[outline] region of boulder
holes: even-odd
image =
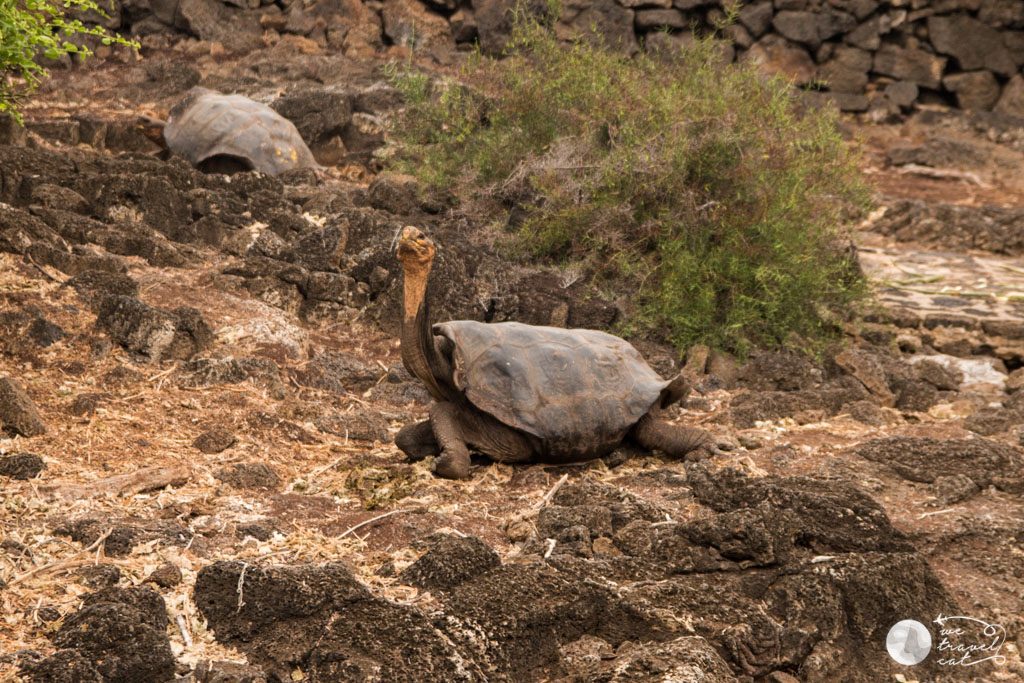
[[[137,296],[139,290],[138,283],[131,277],[123,273],[98,270],[84,270],[68,280],[65,284],[71,287],[90,303],[98,304],[105,295],[121,295],[131,297]]]
[[[887,85],[883,91],[886,98],[895,105],[905,109],[910,108],[916,100],[919,94],[919,88],[914,82],[900,80],[893,82]]]
[[[407,215],[418,211],[423,188],[420,183],[414,176],[392,172],[385,172],[377,175],[371,182],[367,190],[367,198],[371,206],[398,215]]]
[[[756,65],[763,71],[770,75],[779,76],[791,81],[796,85],[806,85],[814,80],[816,73],[816,69],[813,61],[807,51],[801,47],[791,44],[775,36],[769,36],[754,44],[742,57]]]
[[[45,467],[45,464],[40,456],[30,453],[17,453],[9,455],[0,456],[0,476],[8,477],[17,480],[26,480],[31,479],[39,475]]]
[[[280,478],[274,470],[264,463],[237,463],[231,466],[223,468],[214,473],[215,478],[236,488],[249,489],[276,489],[280,483]]]
[[[399,577],[403,582],[425,590],[438,591],[451,590],[465,581],[497,567],[501,564],[498,554],[478,538],[471,536],[462,537],[444,534],[439,534],[429,540],[429,549],[425,554],[401,573]]]
[[[667,28],[683,29],[688,27],[687,19],[680,10],[674,9],[641,9],[636,12],[635,19],[635,26],[638,31],[646,31]]]
[[[818,79],[824,81],[830,91],[846,93],[862,93],[868,81],[868,74],[872,65],[872,58],[869,52],[855,48],[845,47],[838,47],[831,59],[818,68]]]
[[[258,21],[258,15],[229,8],[218,0],[178,0],[174,24],[204,41],[221,43],[229,52],[244,53],[263,47],[261,30]]]
[[[339,135],[350,124],[352,117],[352,104],[350,94],[338,88],[332,87],[305,89],[287,93],[275,101],[271,106],[278,113],[293,123],[307,144],[314,145],[333,135]]]
[[[175,679],[175,662],[166,631],[167,616],[163,598],[151,590],[143,588],[118,589],[113,587],[85,596],[83,609],[65,619],[53,638],[56,647],[76,650],[95,666],[103,681],[110,683],[134,683],[138,681],[150,681],[158,683]]]
[[[468,661],[434,624],[434,620],[412,607],[373,596],[341,562],[315,566],[274,567],[220,561],[203,568],[197,575],[193,599],[219,642],[237,647],[247,654],[249,662],[265,670],[271,680],[293,680],[296,667],[311,681],[405,680],[411,671],[423,683],[449,683],[486,680],[477,667]]]
[[[0,114],[0,145],[21,146],[27,142],[27,129],[16,121],[9,113]]]
[[[853,46],[867,50],[875,50],[879,48],[881,44],[881,34],[883,33],[882,20],[877,16],[865,21],[848,33],[845,37],[846,42]]]
[[[998,100],[1001,92],[1000,87],[994,75],[989,71],[976,71],[952,74],[944,77],[942,83],[946,89],[956,94],[958,104],[961,109],[986,111],[991,110]]]
[[[512,28],[512,10],[517,6],[517,0],[471,0],[471,4],[474,15],[479,36],[481,50],[490,55],[501,55],[505,50]],[[524,4],[526,11],[538,17],[548,17],[549,7],[543,0],[528,0]]]
[[[145,580],[148,583],[152,583],[162,588],[172,588],[180,584],[183,578],[181,570],[178,566],[170,562],[164,562],[152,571]]]
[[[941,78],[946,65],[947,59],[919,49],[886,46],[875,53],[873,69],[877,73],[912,82],[920,86],[937,89],[941,83]]]
[[[568,3],[562,5],[562,12],[555,26],[555,33],[561,40],[583,39],[628,54],[633,54],[639,50],[634,30],[635,16],[634,11],[623,7],[614,0],[588,0]]]
[[[454,40],[457,44],[474,43],[478,41],[479,33],[474,13],[469,9],[459,9],[449,18],[449,22]]]
[[[826,5],[819,12],[816,17],[816,28],[819,41],[824,41],[847,33],[854,29],[857,25],[857,19],[852,15],[845,12],[837,11]]]
[[[26,333],[29,338],[41,347],[46,348],[59,341],[64,338],[65,334],[61,327],[42,317],[36,317],[30,325]]]
[[[305,234],[297,240],[294,249],[298,263],[311,271],[337,271],[346,248],[348,237],[348,226],[342,222],[329,222],[324,227],[313,230]]]
[[[154,362],[168,359],[187,360],[212,345],[214,334],[197,309],[187,307],[180,307],[171,311],[152,307],[135,298],[118,295],[109,295],[102,300],[96,323],[97,327],[107,332],[115,342],[131,352],[139,354]]]
[[[896,393],[896,407],[903,411],[914,412],[926,412],[939,402],[939,393],[935,386],[928,381],[913,379],[894,381],[893,386]]]
[[[707,639],[697,636],[684,636],[665,642],[627,642],[615,650],[607,641],[592,636],[585,636],[562,647],[562,652],[568,667],[578,673],[572,680],[600,681],[607,683],[675,683],[683,681],[699,681],[703,683],[736,683],[737,679],[727,664]],[[592,651],[596,645],[598,652]]]
[[[779,34],[792,41],[802,43],[814,47],[820,44],[817,23],[817,13],[805,11],[782,11],[775,14],[772,21],[772,25]]]
[[[926,358],[915,363],[914,367],[918,378],[928,382],[940,390],[947,391],[957,391],[964,380],[964,374],[956,365],[945,365],[934,360]]]
[[[1020,493],[1024,490],[1024,450],[996,441],[982,438],[964,439],[945,439],[896,436],[875,439],[853,447],[850,452],[863,458],[885,465],[907,480],[924,483],[933,483],[940,477],[965,476],[981,487],[993,486],[1004,491]]]
[[[885,213],[873,226],[874,231],[894,237],[898,241],[909,241],[952,249],[979,249],[1005,255],[1024,255],[1024,233],[1019,229],[1024,219],[1024,209],[1016,207],[983,206],[979,207],[938,202],[905,199],[891,202]],[[1021,94],[1024,99],[1024,78],[1021,82]]]
[[[1004,87],[997,103],[993,109],[998,113],[1008,115],[1024,119],[1024,76],[1018,74],[1008,81]]]
[[[26,661],[21,664],[20,669],[26,680],[36,683],[106,683],[104,679],[89,658],[76,649],[60,649],[49,656],[36,661]]]
[[[18,254],[24,254],[34,247],[50,246],[62,253],[66,253],[69,248],[60,235],[36,217],[23,210],[4,205],[0,209],[0,252],[8,252]],[[17,179],[4,178],[5,182],[17,184]]]
[[[1024,368],[1019,368],[1011,372],[1006,381],[1006,390],[1011,394],[1024,391]]]
[[[745,4],[741,7],[738,18],[740,23],[748,30],[753,38],[759,38],[766,33],[772,24],[773,12],[772,4],[769,0],[750,4]]]
[[[863,20],[874,12],[878,8],[880,4],[878,0],[829,0],[829,5],[852,15],[858,20]]]
[[[447,20],[443,16],[428,10],[419,0],[384,0],[382,13],[384,33],[393,43],[415,49],[423,49],[453,47],[453,36]]]
[[[231,431],[222,427],[215,427],[201,433],[193,442],[193,446],[201,452],[207,454],[214,454],[222,452],[235,444],[237,439]]]
[[[1024,4],[1016,0],[981,0],[977,18],[984,24],[998,28],[1024,28]]]
[[[302,370],[295,372],[295,379],[299,385],[344,395],[351,392],[362,392],[377,384],[383,373],[379,366],[364,361],[355,355],[342,352],[324,352],[317,354]]]
[[[827,97],[842,111],[849,112],[863,112],[868,110],[871,105],[871,100],[865,95],[861,93],[855,93],[832,91],[827,93]]]
[[[18,382],[9,377],[1,377],[0,382],[0,430],[9,434],[32,437],[44,434],[48,430],[35,405]]]
[[[1004,44],[1014,62],[1019,66],[1024,65],[1024,30],[1019,31],[1004,31],[1002,34]]]
[[[238,648],[273,680],[288,680],[297,668],[311,681],[401,678],[403,672],[416,671],[416,681],[553,680],[630,682],[763,680],[790,683],[781,671],[799,671],[810,680],[881,680],[890,674],[888,660],[870,657],[889,625],[903,618],[927,619],[959,609],[907,536],[894,527],[880,505],[856,487],[833,479],[750,477],[737,470],[688,465],[685,472],[652,469],[647,475],[679,490],[693,514],[666,521],[666,509],[627,490],[586,478],[565,484],[554,496],[535,531],[526,530],[522,554],[503,566],[494,550],[476,538],[439,534],[428,539],[428,551],[399,578],[434,594],[428,611],[379,598],[341,564],[281,566],[219,561],[200,570],[193,598],[219,643]]]
[[[1005,45],[999,32],[990,26],[965,14],[929,17],[927,25],[930,42],[938,53],[952,56],[963,70],[987,69],[1002,75],[1011,76],[1017,73],[1017,67]]]

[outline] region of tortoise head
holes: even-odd
[[[165,121],[151,114],[145,113],[137,117],[135,124],[137,130],[150,140],[161,147],[166,149],[167,145],[163,136],[163,132],[166,125]]]
[[[414,226],[407,226],[402,229],[398,242],[396,253],[397,257],[405,267],[430,266],[436,254],[436,244],[423,232]]]

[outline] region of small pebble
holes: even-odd
[[[176,586],[182,582],[182,574],[179,568],[175,565],[169,562],[165,562],[158,567],[147,577],[146,581],[151,582],[162,588],[171,588]]]
[[[208,430],[197,437],[193,442],[193,446],[205,454],[214,454],[222,452],[235,444],[237,440],[234,434],[223,428],[218,427]]]

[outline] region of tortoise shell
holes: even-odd
[[[201,170],[227,172],[243,170],[255,170],[274,176],[293,169],[318,167],[314,157],[293,124],[269,107],[241,95],[226,95],[196,86],[170,112],[163,134],[170,151],[181,156]]]
[[[632,345],[620,338],[595,330],[554,328],[510,322],[488,324],[471,321],[453,321],[433,325],[433,332],[452,341],[452,383],[473,405],[507,425],[538,438],[548,455],[568,459],[609,451],[619,444],[632,426],[651,409],[670,382],[661,378]]]

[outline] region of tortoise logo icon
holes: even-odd
[[[897,663],[908,666],[918,664],[926,658],[931,650],[932,642],[931,634],[925,625],[915,620],[907,619],[897,623],[889,630],[886,640],[886,646],[889,654]]]

